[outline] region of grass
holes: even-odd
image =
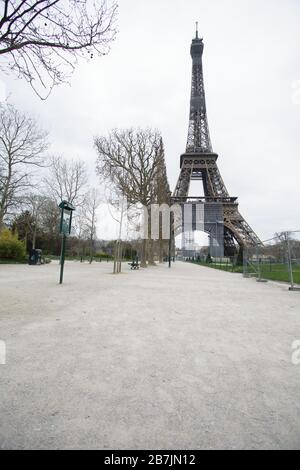
[[[0,264],[26,264],[28,262],[27,258],[22,260],[9,259],[5,258],[0,258]]]
[[[287,264],[281,263],[274,263],[269,264],[261,264],[260,268],[261,272],[261,278],[270,280],[274,280],[286,282],[290,282],[289,273]],[[292,267],[294,282],[300,284],[300,266],[294,263]]]
[[[214,263],[208,263],[200,261],[189,261],[192,262],[194,264],[196,264],[207,267],[211,268],[225,271],[235,273],[243,273],[243,266],[235,265],[234,265],[231,263],[218,263],[212,262]]]
[[[263,279],[286,282],[290,282],[288,268],[287,264],[283,263],[266,263],[260,265],[261,277]],[[202,266],[234,273],[243,273],[243,266],[238,265],[234,265],[231,263],[207,263],[203,262],[193,261],[194,264],[198,264]],[[300,265],[293,263],[293,273],[294,283],[300,284]],[[254,265],[250,265],[248,268],[248,273],[254,275],[258,278],[258,271],[257,273],[258,266]]]
[[[90,256],[86,255],[87,256],[72,256],[66,255],[65,258],[66,261],[78,261],[89,262],[90,260]],[[105,257],[93,256],[93,262],[111,262],[115,259],[112,257]],[[52,260],[59,260],[61,256],[51,255],[44,255],[48,258]],[[133,260],[130,258],[122,258],[122,262],[130,262]]]
[[[66,261],[90,261],[90,256],[73,256],[66,255],[65,258]],[[54,255],[44,255],[47,257],[52,260],[59,260],[60,258],[60,256]],[[98,257],[93,257],[93,261],[100,261]],[[105,261],[106,263],[107,259],[105,258],[101,258],[101,261],[103,262]],[[108,261],[112,261],[114,259],[112,258],[108,258]]]

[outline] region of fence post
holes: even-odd
[[[170,226],[169,235],[169,239],[168,252],[169,250],[168,257],[168,267],[171,268],[171,263],[172,245],[172,214],[170,210],[170,221],[169,219]]]
[[[286,243],[287,255],[288,270],[289,274],[290,286],[290,290],[293,290],[294,286],[293,274],[292,267],[291,252],[290,247],[290,243],[288,231],[284,233]]]
[[[243,277],[247,277],[247,262],[248,250],[246,246],[245,246],[243,250]]]
[[[266,279],[262,279],[261,274],[261,259],[259,255],[260,255],[259,250],[259,245],[256,245],[256,254],[258,270],[258,275],[257,282],[267,282],[267,280]]]
[[[289,234],[288,232],[285,232],[285,237],[287,249],[287,255],[289,274],[290,284],[291,284],[289,288],[290,291],[300,291],[300,289],[299,287],[295,287],[294,283],[293,272],[292,261],[291,250]]]

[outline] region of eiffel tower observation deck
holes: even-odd
[[[217,203],[223,207],[224,229],[224,253],[228,256],[234,255],[239,247],[243,248],[249,246],[261,244],[261,241],[239,212],[238,207],[237,197],[231,197],[220,174],[217,163],[218,155],[213,152],[210,136],[208,123],[204,84],[202,59],[204,47],[203,39],[199,37],[197,24],[195,37],[192,41],[190,51],[192,59],[192,78],[188,134],[185,154],[180,157],[180,174],[171,200],[176,203],[186,204],[187,202],[202,203],[206,204]],[[190,183],[193,179],[202,182],[204,196],[189,195]]]

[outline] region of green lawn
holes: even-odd
[[[271,280],[281,281],[286,282],[290,282],[288,269],[287,264],[281,263],[268,263],[260,265],[261,273],[261,278]],[[231,263],[207,263],[194,261],[193,263],[212,268],[234,273],[243,273],[243,266],[232,265]],[[295,283],[300,284],[300,264],[293,264],[293,277]],[[248,273],[254,275],[258,278],[257,266],[248,266]]]
[[[27,258],[23,260],[16,260],[4,258],[0,258],[0,264],[26,264],[28,262]]]
[[[272,265],[264,264],[261,265],[261,277],[265,279],[276,280],[281,281],[290,282],[288,268],[287,264],[275,264],[270,264]],[[300,266],[296,264],[293,264],[293,278],[295,283],[300,283]]]

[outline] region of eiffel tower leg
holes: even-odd
[[[209,153],[200,155],[184,154],[181,157],[181,169],[179,178],[173,195],[174,199],[178,198],[181,203],[184,203],[188,198],[190,183],[191,179],[202,180],[205,197],[205,202],[220,202],[223,206],[224,228],[224,248],[225,256],[233,256],[237,254],[238,250],[237,245],[241,247],[257,245],[261,244],[261,241],[242,216],[238,210],[238,204],[235,197],[230,197],[220,174],[216,161],[218,155]]]
[[[235,240],[231,231],[226,227],[224,227],[224,256],[227,257],[233,257],[237,252],[236,243],[235,245]]]
[[[181,197],[186,197],[188,196],[191,178],[191,172],[192,174],[191,168],[186,168],[182,167],[180,173],[174,193],[174,195]]]
[[[261,245],[261,241],[256,234],[242,216],[239,212],[236,205],[230,209],[228,206],[224,207],[224,219],[225,231],[231,235],[235,239],[239,246],[243,248],[247,246]]]
[[[224,227],[225,225],[224,236],[225,252],[228,253],[228,256],[232,256],[237,253],[235,242],[236,241],[240,247],[251,245],[261,244],[261,241],[249,225],[238,211],[238,202],[233,202],[228,204],[226,203],[223,204],[224,212]],[[206,190],[206,195],[216,197],[229,198],[229,194],[226,188],[220,173],[216,162],[209,169],[208,165],[205,173],[204,171],[204,178],[205,182],[204,187]]]

